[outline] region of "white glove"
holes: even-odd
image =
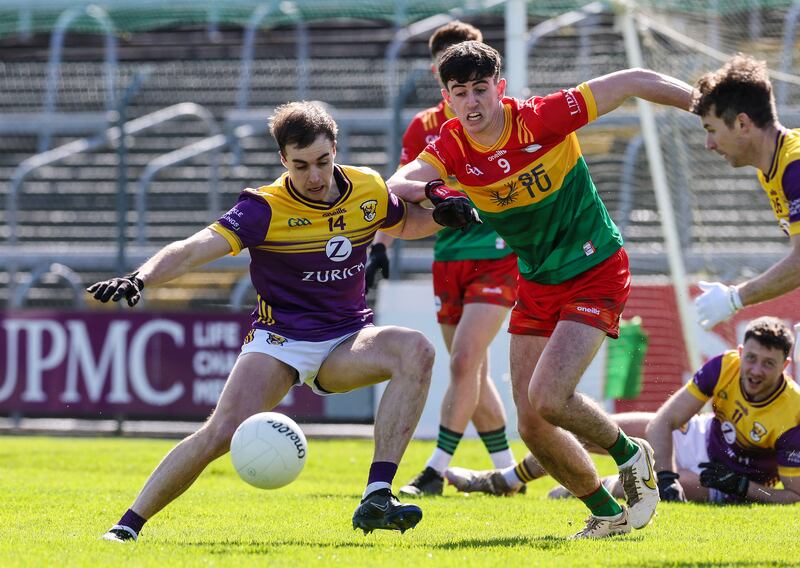
[[[727,319],[743,307],[738,290],[735,286],[728,286],[718,282],[699,281],[699,286],[703,293],[695,299],[695,305],[698,316],[698,323],[706,330],[710,330],[719,323]]]

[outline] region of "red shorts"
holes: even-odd
[[[518,290],[519,298],[510,318],[509,333],[524,335],[550,336],[559,320],[576,321],[602,330],[611,338],[619,337],[619,320],[630,292],[631,280],[628,255],[621,247],[616,253],[599,264],[571,279],[556,285],[544,285],[520,278]]]
[[[467,260],[455,261],[435,261],[432,268],[434,292],[436,297],[437,321],[441,324],[455,325],[460,321],[464,304],[473,303],[486,303],[510,307],[516,302],[518,273],[516,254],[510,254],[500,259]]]

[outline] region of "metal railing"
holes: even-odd
[[[13,173],[6,198],[6,217],[9,230],[9,248],[13,251],[18,247],[18,201],[23,183],[31,173],[43,167],[63,160],[74,155],[114,145],[120,142],[121,136],[132,136],[160,124],[184,116],[193,116],[199,118],[212,132],[219,132],[219,128],[210,112],[199,104],[186,102],[170,106],[127,122],[122,130],[118,127],[109,128],[105,132],[90,138],[83,138],[30,157],[20,163]],[[9,284],[12,291],[15,286],[17,261],[8,262]]]
[[[299,15],[297,8],[293,3],[274,0],[270,3],[259,6],[252,14],[246,26],[242,49],[240,74],[236,97],[236,110],[245,111],[249,106],[252,75],[252,66],[255,48],[255,40],[261,25],[267,17],[277,12],[282,13],[292,19],[295,23],[297,70],[297,100],[306,100],[308,91],[309,51],[309,36],[306,23]],[[233,149],[235,165],[241,163],[241,150],[234,136],[229,142]]]
[[[83,283],[75,271],[61,263],[54,263],[46,262],[36,267],[31,273],[27,281],[15,289],[10,300],[10,307],[13,309],[18,309],[23,307],[28,295],[32,288],[48,274],[52,274],[67,282],[72,290],[74,299],[75,307],[80,308],[85,307],[85,292]]]
[[[37,149],[37,153],[41,153],[49,149],[52,135],[49,118],[55,111],[64,39],[67,29],[80,16],[85,14],[97,21],[104,31],[105,39],[106,111],[114,110],[116,94],[115,84],[117,71],[116,34],[114,26],[106,11],[97,5],[79,5],[67,9],[59,16],[51,37],[46,86],[43,109],[44,120],[40,129]]]
[[[798,20],[800,17],[800,0],[795,0],[788,12],[786,16],[784,26],[783,43],[780,67],[782,73],[788,74],[792,71],[795,46],[795,42]],[[786,104],[788,97],[788,89],[789,85],[784,81],[779,81],[775,86],[775,97],[777,106],[782,107]]]

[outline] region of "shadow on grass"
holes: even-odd
[[[518,537],[471,538],[432,545],[433,547],[446,550],[491,547],[501,546],[504,547],[517,547],[522,546],[534,548],[540,550],[553,550],[562,548],[568,545],[569,541],[564,537],[549,536],[533,537],[518,536]]]
[[[249,541],[251,542],[209,541],[180,543],[184,546],[202,549],[209,554],[263,554],[279,552],[284,548],[290,548],[301,547],[311,549],[326,549],[331,550],[344,549],[385,548],[386,542],[371,542],[361,539],[355,539],[350,542],[333,542],[323,543],[300,539],[295,540],[279,540],[264,542]]]
[[[721,566],[730,567],[773,567],[780,568],[785,567],[789,568],[798,566],[797,562],[782,561],[746,560],[726,560],[724,561],[709,561],[699,562],[689,561],[685,562],[677,561],[667,563],[661,562],[653,562],[641,563],[637,561],[635,565],[638,568],[662,568],[666,566],[670,568],[717,568]]]
[[[515,537],[471,538],[433,545],[434,548],[445,549],[461,549],[490,547],[494,546],[517,547],[522,546],[544,551],[568,548],[582,541],[572,541],[566,536],[517,536]],[[614,538],[609,542],[634,542],[643,540],[642,535],[627,535]]]
[[[345,549],[386,548],[387,543],[382,541],[372,540],[358,532],[351,541],[331,542],[320,542],[309,539],[286,539],[263,542],[255,541],[244,542],[214,541],[184,542],[183,546],[195,547],[204,549],[210,554],[263,554],[277,551],[285,547],[305,547],[311,549],[326,549],[330,550]],[[519,536],[507,537],[470,538],[435,544],[428,543],[424,547],[444,550],[477,549],[491,547],[524,547],[544,551],[567,549],[582,541],[572,541],[566,536],[541,536],[537,537]],[[612,538],[614,542],[632,542],[644,540],[639,534]]]

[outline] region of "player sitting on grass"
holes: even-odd
[[[441,229],[429,211],[394,197],[376,171],[335,164],[337,126],[329,114],[318,104],[303,102],[279,106],[271,120],[271,132],[280,149],[280,160],[288,171],[269,185],[243,191],[234,207],[213,224],[184,240],[165,246],[133,274],[96,283],[87,290],[102,302],[126,300],[131,307],[139,301],[142,289],[164,283],[223,256],[249,248],[251,278],[258,295],[251,328],[212,415],[200,429],[173,448],[153,472],[129,510],[103,537],[115,541],[136,540],[145,522],[189,488],[209,463],[228,452],[232,435],[242,421],[252,415],[276,407],[292,386],[305,383],[319,394],[340,393],[389,380],[378,408],[374,428],[375,452],[363,498],[353,517],[353,527],[369,532],[375,529],[405,530],[414,527],[423,516],[420,507],[399,503],[390,491],[397,466],[414,431],[426,399],[434,356],[432,344],[418,331],[394,326],[373,327],[373,313],[365,304],[364,268],[367,248],[378,228],[401,238],[421,238]],[[437,220],[459,226],[477,219],[467,199],[453,200],[433,212]]]
[[[763,317],[752,321],[745,330],[744,344],[709,361],[698,371],[693,380],[669,398],[657,413],[624,413],[613,416],[628,431],[645,433],[656,453],[656,469],[661,500],[724,503],[751,501],[765,503],[800,503],[800,387],[784,372],[789,363],[793,339],[790,329],[777,318]],[[461,491],[502,495],[516,492],[524,483],[547,474],[530,454],[514,468],[481,471],[453,468],[447,472],[447,479]],[[603,484],[616,496],[622,496],[625,490],[617,477],[606,477]],[[712,402],[715,414],[697,414],[708,400]],[[569,492],[562,487],[551,492],[550,497],[570,496]],[[773,487],[778,480],[782,481],[783,489]]]

